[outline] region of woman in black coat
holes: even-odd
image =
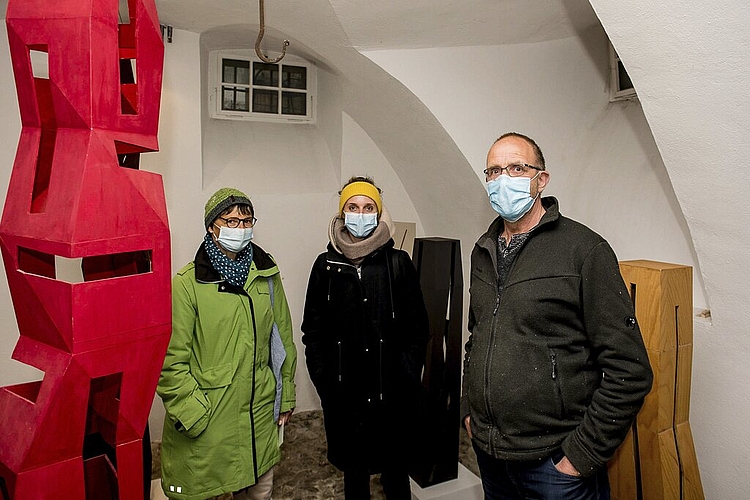
[[[411,499],[408,474],[409,438],[421,386],[421,375],[429,333],[425,308],[417,274],[407,253],[393,248],[390,217],[382,205],[380,191],[369,178],[354,177],[341,190],[339,211],[330,222],[328,250],[317,257],[313,266],[308,286],[302,325],[308,371],[320,397],[324,415],[329,461],[344,472],[344,487],[346,500],[370,499],[369,475],[380,472],[384,493],[388,500]]]

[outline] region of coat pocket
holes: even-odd
[[[181,406],[176,416],[178,421],[176,426],[177,430],[184,434],[190,438],[196,438],[205,430],[208,425],[211,413],[211,405],[206,395],[198,388],[189,396]]]
[[[215,389],[227,386],[231,383],[234,372],[234,367],[233,363],[225,363],[202,370],[195,370],[194,373],[195,378],[201,389]]]
[[[201,434],[206,428],[214,410],[215,398],[212,391],[229,386],[232,382],[234,371],[232,363],[226,363],[203,370],[194,370],[193,374],[198,385],[181,409],[179,420],[183,427],[180,431],[189,437],[194,438]]]

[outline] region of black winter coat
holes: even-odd
[[[426,312],[416,271],[408,255],[404,251],[393,249],[393,240],[367,256],[358,268],[328,244],[328,251],[318,256],[312,268],[307,290],[302,329],[308,371],[320,397],[324,413],[329,461],[339,469],[367,467],[375,473],[395,457],[406,458],[408,440],[403,429],[408,428],[403,419],[413,414],[421,386],[421,375],[429,332]]]

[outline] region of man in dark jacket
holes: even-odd
[[[489,150],[485,172],[490,203],[499,215],[472,251],[469,321],[470,338],[466,345],[462,401],[463,421],[475,447],[486,499],[554,498],[559,499],[609,499],[606,464],[626,435],[652,384],[652,374],[632,304],[619,271],[616,255],[604,239],[586,227],[561,215],[555,197],[540,197],[549,180],[541,151],[533,139],[513,132],[500,137]]]

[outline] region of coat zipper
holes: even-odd
[[[379,359],[378,374],[379,392],[378,396],[380,401],[384,400],[383,379],[383,346],[384,340],[379,337]],[[395,309],[393,306],[393,294],[390,270],[390,266],[388,262],[389,257],[386,251],[385,256],[390,296],[391,301],[392,317],[395,322]],[[356,266],[347,262],[333,261],[326,258],[326,262],[331,265],[347,266],[355,269],[357,274],[358,280],[361,284],[362,274],[361,266]],[[342,345],[340,340],[337,341],[338,353],[338,381],[341,382],[343,377],[342,361]],[[328,300],[330,303],[330,296],[331,280],[329,276],[329,283]]]
[[[497,421],[491,407],[491,398],[486,396],[490,390],[490,378],[492,346],[494,345],[494,339],[496,334],[497,314],[499,309],[500,295],[501,295],[499,277],[496,275],[496,283],[497,281],[495,304],[493,311],[492,319],[490,327],[490,337],[485,360],[485,376],[484,387],[485,397],[484,397],[487,414],[492,422]],[[494,427],[490,427],[490,446],[492,446],[492,434]]]
[[[353,264],[351,264],[347,262],[335,261],[327,259],[326,260],[327,263],[333,265],[345,266],[353,268],[358,271],[358,274],[360,274],[360,271],[358,267]]]
[[[255,360],[257,356],[257,329],[254,311],[254,306],[252,298],[246,293],[250,309],[252,319],[253,331],[253,339],[252,382],[252,386],[249,413],[251,432],[251,444],[253,463],[253,469],[255,480],[255,484],[257,484],[259,477],[258,472],[256,440],[255,437],[255,424],[253,412],[253,407],[256,388],[256,365]]]
[[[379,398],[382,402],[384,398],[383,381],[383,339],[381,338],[379,342]]]
[[[497,315],[499,308],[501,293],[501,286],[497,272],[497,267],[498,263],[496,259],[497,251],[497,238],[493,244],[488,247],[481,243],[477,243],[479,247],[485,250],[489,255],[495,271],[497,285],[495,302],[490,329],[490,337],[485,359],[485,370],[484,393],[485,407],[489,418],[494,422],[496,419],[491,408],[490,403],[491,398],[487,397],[490,387],[491,352],[496,333]],[[521,249],[519,249],[512,265],[508,272],[508,277],[511,275],[514,268]],[[492,434],[494,427],[490,426],[490,446],[492,446]],[[553,370],[554,377],[556,377],[556,364]],[[531,232],[535,231],[538,228],[534,228]],[[525,246],[526,242],[522,245]]]
[[[491,348],[494,343],[496,319],[497,321],[496,314],[493,314],[492,321],[490,327],[490,337],[488,347],[486,350],[485,365],[485,377],[484,386],[485,398],[484,396],[486,410],[490,420],[494,422],[495,418],[490,404],[491,398],[486,396],[490,389],[491,350]],[[499,294],[498,296],[497,302],[499,302]],[[492,439],[490,439],[490,444],[492,443]],[[495,312],[498,310],[496,306]]]
[[[551,374],[552,379],[555,380],[557,379],[557,372],[556,355],[553,351],[550,354],[551,365],[552,369]]]
[[[338,364],[337,369],[337,379],[340,384],[343,380],[343,348],[341,340],[337,340],[337,360]],[[361,280],[361,272],[360,268],[345,262],[333,261],[329,259],[326,259],[327,264],[335,266],[344,266],[351,267],[355,269],[360,280]],[[331,290],[332,286],[332,279],[330,273],[329,276],[327,300],[330,303]]]

